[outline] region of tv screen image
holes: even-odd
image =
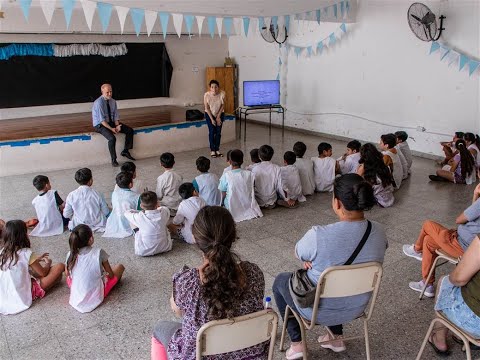
[[[243,81],[243,100],[244,106],[262,106],[275,105],[280,104],[280,80],[263,80],[259,81]]]

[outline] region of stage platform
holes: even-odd
[[[91,113],[72,114],[36,117],[6,120],[0,120],[0,176],[5,176],[54,170],[84,167],[90,165],[109,164],[110,160],[106,138],[94,131],[91,120]],[[208,146],[208,129],[205,120],[185,122],[185,113],[188,108],[173,106],[140,107],[139,108],[119,109],[121,121],[135,130],[134,149],[130,152],[138,159],[157,156],[166,151],[173,152],[192,150]],[[222,143],[235,140],[235,117],[227,114],[222,131]],[[117,156],[123,148],[124,134],[117,134]]]

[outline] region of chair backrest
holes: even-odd
[[[220,354],[239,350],[254,346],[263,342],[270,340],[268,359],[272,359],[278,321],[277,313],[270,309],[266,309],[258,312],[230,319],[215,320],[207,323],[202,326],[197,333],[196,348],[196,359],[200,360],[202,356]]]
[[[344,297],[358,295],[372,292],[369,309],[366,312],[368,320],[370,318],[371,312],[375,303],[383,271],[381,263],[375,262],[368,262],[360,264],[337,266],[330,267],[324,270],[320,276],[317,286],[311,321],[312,327],[315,323],[319,304],[321,298]]]

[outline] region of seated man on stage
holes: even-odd
[[[115,134],[120,133],[120,132],[125,134],[125,145],[124,149],[121,153],[121,155],[131,160],[135,160],[128,151],[133,148],[133,129],[119,122],[119,116],[116,102],[112,97],[112,86],[109,84],[103,84],[101,87],[101,96],[95,100],[92,110],[92,118],[95,131],[103,135],[108,141],[108,145],[111,158],[112,166],[117,167],[118,165],[116,153],[116,139]]]

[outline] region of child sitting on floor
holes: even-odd
[[[98,231],[102,232],[105,230],[106,218],[110,211],[110,210],[103,196],[92,188],[93,180],[91,169],[86,168],[81,168],[75,174],[75,180],[80,186],[75,190],[68,194],[63,212],[63,217],[71,219],[67,227],[71,230],[79,224],[84,224],[89,226],[94,232]]]
[[[160,157],[161,166],[165,169],[164,173],[157,178],[156,193],[161,205],[169,208],[171,216],[175,214],[182,199],[178,193],[178,189],[184,179],[172,169],[175,163],[174,155],[168,152],[165,152]]]
[[[433,181],[449,181],[458,184],[471,184],[476,181],[476,176],[475,161],[472,154],[468,149],[464,140],[456,140],[455,146],[458,152],[451,160],[449,169],[441,169],[436,171],[436,175],[430,175],[429,178]]]
[[[337,160],[340,171],[341,174],[356,173],[359,165],[361,143],[357,140],[351,140],[347,145],[347,151],[342,157]]]
[[[112,193],[112,211],[109,217],[108,217],[103,237],[116,238],[124,238],[133,235],[133,231],[124,215],[125,211],[132,209],[135,210],[140,209],[140,202],[139,195],[131,190],[133,183],[133,174],[129,172],[120,172],[116,177],[116,183],[119,189]]]
[[[408,134],[404,131],[396,131],[395,134],[397,143],[396,148],[398,150],[402,153],[407,163],[408,170],[408,174],[412,173],[411,172],[411,168],[413,161],[411,151],[409,145],[407,141],[408,137]]]
[[[222,175],[226,173],[226,172],[231,170],[232,168],[231,161],[230,157],[232,150],[228,150],[226,154],[226,163],[229,164],[226,168],[224,168]]]
[[[99,306],[121,278],[125,269],[123,265],[119,264],[112,267],[108,261],[109,255],[102,249],[92,247],[94,240],[92,231],[87,225],[81,224],[73,229],[69,239],[70,250],[67,256],[65,272],[67,279],[67,284],[70,289],[70,296],[69,303],[73,308],[82,313],[90,312]]]
[[[172,241],[167,226],[170,216],[170,212],[167,207],[159,206],[158,199],[155,192],[147,191],[140,195],[140,206],[143,211],[127,210],[124,214],[125,218],[135,227],[135,254],[141,256],[149,256],[165,252],[170,251],[172,247]]]
[[[398,152],[395,148],[396,144],[396,138],[394,134],[385,134],[381,136],[380,143],[380,147],[382,150],[384,162],[389,168],[392,174],[394,182],[394,186],[397,190],[400,188],[403,178],[404,173],[401,161]]]
[[[32,204],[35,208],[36,214],[39,222],[29,235],[39,237],[46,236],[50,236],[62,234],[64,230],[64,226],[68,225],[69,220],[62,217],[62,212],[65,206],[64,202],[55,189],[53,191],[48,177],[43,175],[37,175],[33,180],[33,185],[40,193],[33,199]]]
[[[338,165],[336,161],[332,157],[332,147],[329,143],[321,142],[318,147],[318,157],[312,158],[314,166],[315,191],[320,192],[329,192],[333,191],[333,184],[336,175],[339,171]]]
[[[48,257],[48,252],[39,256],[33,253],[30,247],[30,242],[27,232],[27,228],[23,220],[13,220],[7,222],[3,231],[2,245],[3,245],[0,255],[0,314],[4,315],[17,314],[29,308],[34,300],[44,297],[46,292],[61,280],[65,265],[61,264],[51,265],[52,261]]]
[[[136,169],[136,165],[132,162],[128,161],[128,162],[123,163],[120,170],[122,172],[127,172],[132,173],[133,177],[132,181],[133,185],[130,190],[138,194],[139,195],[143,193],[144,191],[148,191],[144,183],[144,181],[138,179],[137,176]],[[119,188],[117,184],[116,183],[114,190],[115,191]]]
[[[442,166],[449,164],[449,163],[458,152],[455,146],[456,141],[460,139],[464,139],[464,132],[457,131],[459,132],[455,132],[452,141],[440,142],[440,144],[445,155],[445,156],[444,160],[439,164]]]
[[[254,175],[250,171],[241,169],[241,165],[243,164],[243,151],[236,149],[231,152],[232,170],[224,174],[220,180],[219,189],[222,193],[224,205],[230,212],[237,223],[245,220],[264,216],[261,211],[255,198],[254,185]]]
[[[258,205],[265,208],[272,209],[275,207],[279,194],[284,201],[283,186],[279,166],[271,162],[274,152],[273,148],[268,145],[262,145],[259,149],[259,156],[262,162],[251,170],[254,175],[255,181],[255,195]]]
[[[295,166],[298,168],[301,182],[303,195],[307,196],[313,194],[315,190],[315,182],[313,166],[313,161],[310,159],[303,158],[306,151],[306,145],[302,142],[296,142],[293,147],[293,151],[296,155],[296,159]]]
[[[464,138],[467,148],[471,153],[473,157],[475,160],[475,166],[478,176],[480,174],[479,169],[480,171],[480,138],[479,136],[469,132],[464,134]]]
[[[206,206],[205,202],[199,195],[192,183],[184,183],[180,186],[179,191],[180,195],[183,199],[179,206],[178,210],[171,224],[168,225],[169,232],[181,240],[194,245],[195,241],[192,234],[191,228],[196,216],[201,209]]]
[[[221,194],[218,189],[219,181],[218,176],[212,173],[209,173],[210,165],[211,163],[209,159],[201,155],[196,161],[196,165],[197,169],[201,174],[196,177],[195,178],[192,183],[195,189],[198,193],[201,198],[205,201],[207,205],[214,206],[221,206]]]
[[[305,196],[303,195],[302,190],[299,172],[297,167],[294,165],[296,161],[296,157],[295,153],[291,151],[287,151],[284,155],[284,164],[286,165],[280,168],[281,172],[281,176],[285,200],[281,199],[277,202],[279,205],[290,208],[297,206],[299,202],[305,202],[306,200]]]
[[[258,165],[261,161],[259,157],[259,149],[257,148],[255,148],[250,151],[251,164],[247,166],[246,170],[247,170],[251,171],[254,167]]]

